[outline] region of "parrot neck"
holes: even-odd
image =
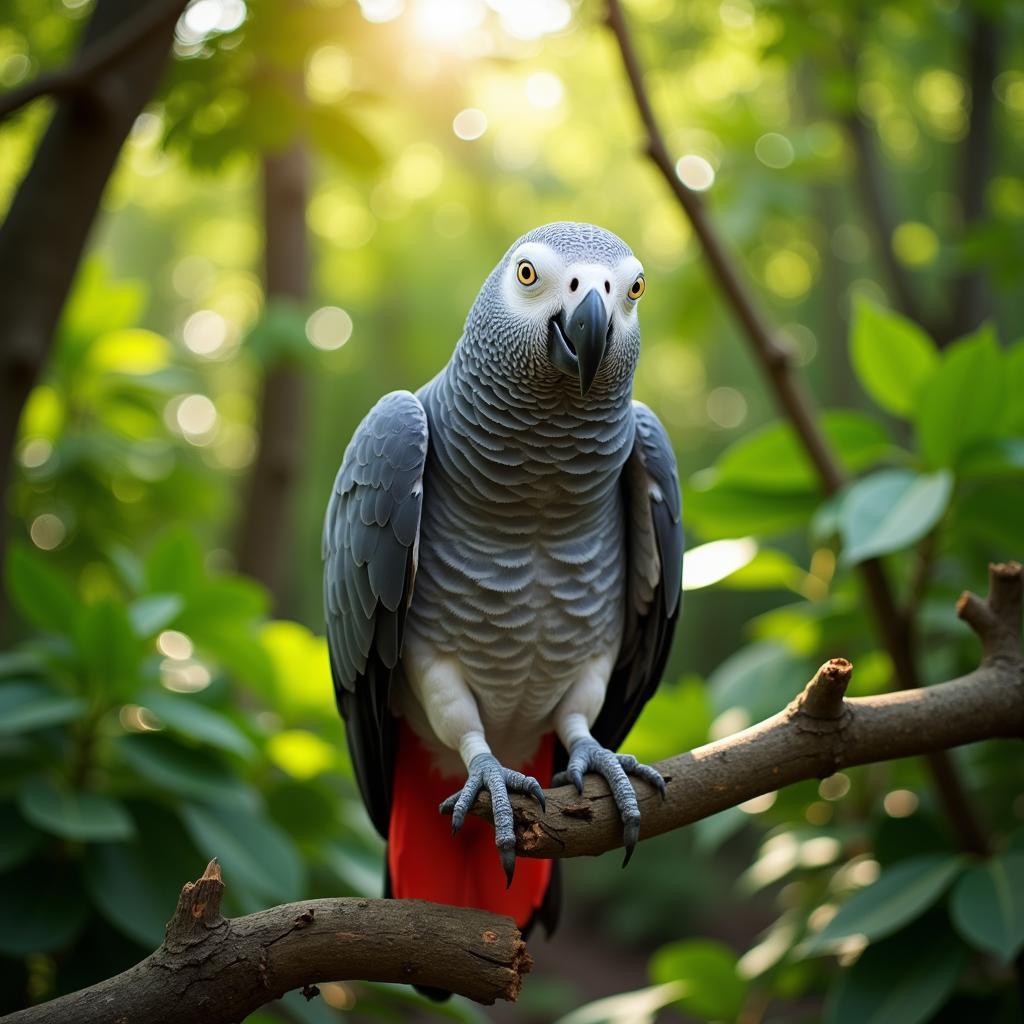
[[[592,506],[603,490],[612,498],[616,493],[621,470],[633,446],[635,424],[631,398],[631,381],[626,380],[620,388],[581,398],[564,378],[529,387],[496,378],[460,347],[447,368],[424,389],[434,451],[440,468],[454,485],[454,491],[467,500],[505,508],[511,513],[518,500],[534,508],[556,502],[555,514],[564,514],[566,503]]]

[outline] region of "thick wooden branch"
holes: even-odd
[[[729,252],[709,218],[701,198],[680,180],[649,98],[637,53],[619,0],[606,0],[606,21],[615,38],[637,111],[647,136],[646,151],[682,208],[701,244],[716,283],[740,323],[754,358],[761,366],[780,407],[793,428],[827,496],[837,492],[845,480],[845,471],[818,423],[814,408],[806,395],[787,349],[780,343],[747,289],[740,267]],[[908,690],[920,686],[908,615],[898,607],[882,561],[870,558],[858,567],[878,634],[893,664],[896,685]],[[951,762],[943,751],[938,750],[927,756],[938,793],[962,848],[983,855],[988,848],[985,833]]]
[[[351,979],[439,986],[484,1004],[515,999],[532,962],[513,920],[485,912],[418,901],[344,898],[302,901],[233,919],[221,917],[220,906],[224,885],[216,860],[196,883],[186,883],[160,949],[134,967],[102,983],[3,1018],[6,1024],[107,1024],[118,1021],[152,1024],[230,1024],[294,989],[311,991],[316,982]]]
[[[668,783],[666,799],[645,783],[636,783],[641,813],[641,840],[662,834],[793,783],[823,777],[852,766],[932,753],[987,739],[1024,737],[1024,659],[1020,641],[1022,569],[1018,562],[990,566],[990,592],[986,601],[966,592],[958,603],[958,615],[975,630],[982,642],[983,656],[980,666],[970,674],[938,685],[862,698],[843,697],[853,669],[844,659],[833,659],[822,666],[800,695],[780,713],[739,733],[656,764]],[[599,854],[622,846],[622,825],[604,780],[588,775],[582,796],[569,786],[546,791],[546,812],[528,798],[514,797],[518,853],[524,856],[558,858]],[[472,812],[489,818],[489,798],[485,792]]]

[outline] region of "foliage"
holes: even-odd
[[[665,683],[625,746],[651,761],[732,731],[779,709],[826,656],[851,657],[854,694],[880,693],[894,681],[856,577],[862,560],[880,556],[913,625],[926,682],[970,669],[978,651],[952,610],[960,589],[983,587],[986,560],[1021,555],[1024,454],[1024,344],[1019,337],[1024,114],[1020,9],[996,1],[983,6],[1000,30],[1001,60],[993,85],[996,148],[982,217],[961,231],[960,166],[970,114],[966,62],[976,5],[634,1],[627,5],[674,151],[711,171],[708,205],[792,346],[823,411],[817,420],[851,480],[827,502],[790,425],[779,419],[706,275],[695,238],[638,151],[636,119],[593,4],[474,3],[299,2],[204,3],[224,20],[200,33],[183,21],[163,92],[136,124],[110,188],[100,228],[61,322],[54,356],[22,419],[6,587],[18,619],[0,670],[0,1009],[81,986],[129,965],[158,942],[180,885],[219,855],[235,913],[296,897],[379,892],[381,847],[358,804],[332,699],[320,629],[318,539],[324,497],[352,428],[382,391],[421,384],[444,363],[483,276],[517,234],[547,219],[595,220],[625,236],[645,262],[644,347],[635,390],[666,422],[682,465],[689,542],[683,622]],[[589,978],[532,940],[537,965],[519,1003],[524,1020],[651,1019],[668,1004],[697,1019],[852,1020],[1013,1019],[1011,967],[1024,939],[1020,777],[1010,749],[992,743],[960,752],[954,760],[993,839],[991,859],[960,857],[924,767],[916,761],[869,767],[777,793],[642,846],[629,872],[605,860],[567,864],[567,933]],[[262,369],[286,356],[309,373],[313,407],[297,504],[290,619],[271,619],[261,588],[229,570],[240,483],[254,456]],[[265,303],[259,280],[258,159],[303,136],[316,158],[308,220],[316,250],[310,304]],[[989,276],[991,324],[940,350],[928,328],[892,311],[895,293],[857,189],[862,175],[846,134],[851,113],[865,119],[897,217],[891,235],[895,255],[932,327],[946,327],[961,272],[981,266]],[[8,87],[65,61],[89,4],[15,0],[0,34],[0,80]],[[477,1018],[466,1005],[430,1010],[405,990],[328,984],[321,1002],[294,998],[253,1018],[337,1019],[336,1008]],[[0,132],[0,196],[9,197],[46,120],[36,105]],[[452,119],[467,108],[485,114],[479,138],[457,136]],[[319,332],[318,315],[345,328]],[[613,989],[634,991],[580,1007]]]

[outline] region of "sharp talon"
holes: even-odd
[[[626,851],[622,867],[625,867],[629,862],[632,856],[639,837],[639,820],[634,821],[628,821],[624,823],[623,840],[623,844]]]
[[[571,774],[571,779],[579,795],[582,795],[583,791],[583,775],[578,771],[576,771]]]
[[[543,790],[538,782],[535,779],[530,789],[530,793],[539,803],[543,811],[546,811],[546,802]]]
[[[514,847],[510,848],[501,848],[499,849],[503,869],[507,880],[506,889],[510,888],[514,877],[516,861],[516,855]]]

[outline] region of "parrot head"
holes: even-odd
[[[646,290],[642,266],[624,241],[605,229],[586,223],[560,222],[538,227],[515,242],[489,276],[470,311],[462,344],[470,345],[494,373],[505,375],[519,387],[565,387],[582,397],[629,389],[639,353],[638,301]]]

